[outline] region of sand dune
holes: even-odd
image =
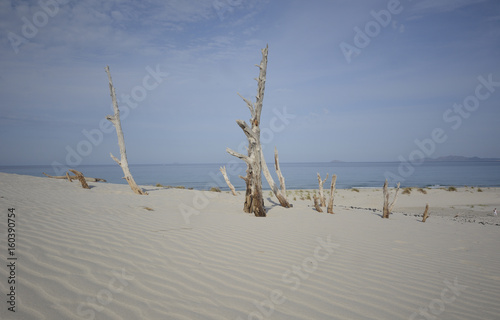
[[[92,189],[84,190],[75,182],[0,173],[0,229],[1,245],[0,291],[5,295],[10,292],[7,243],[7,209],[16,208],[16,313],[9,311],[7,302],[0,307],[0,319],[411,319],[495,319],[500,313],[500,249],[500,234],[495,217],[489,215],[495,206],[500,208],[500,189],[490,188],[479,191],[461,187],[457,192],[430,189],[427,194],[400,195],[394,213],[389,220],[379,218],[381,213],[366,209],[381,209],[381,190],[338,190],[334,215],[316,213],[310,201],[296,200],[292,209],[281,208],[266,196],[268,218],[256,218],[242,212],[243,195],[148,187],[149,196],[135,196],[126,185],[91,183]],[[415,215],[423,211],[426,202],[431,205],[431,216],[425,224]],[[464,223],[472,218],[475,223]]]

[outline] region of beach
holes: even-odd
[[[258,218],[243,212],[244,191],[235,196],[230,193],[143,186],[149,196],[134,195],[128,185],[90,182],[91,190],[82,189],[79,182],[0,173],[0,229],[1,245],[0,290],[5,300],[0,307],[0,319],[325,319],[495,319],[500,312],[500,228],[500,217],[492,216],[493,208],[500,208],[500,188],[459,187],[456,192],[439,189],[412,189],[409,195],[400,193],[390,219],[381,219],[382,188],[340,189],[335,193],[334,214],[320,213],[314,209],[312,200],[300,200],[308,191],[290,190],[289,200],[295,206],[287,209],[280,207],[277,200],[264,191],[267,218]],[[428,202],[430,217],[423,224],[421,216]],[[391,189],[391,201],[395,190]]]

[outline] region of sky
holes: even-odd
[[[261,120],[262,140],[267,161],[272,161],[274,146],[278,149],[281,162],[376,161],[420,161],[421,157],[460,156],[500,157],[500,2],[495,0],[186,0],[40,0],[0,0],[0,165],[59,165],[71,167],[90,164],[114,164],[108,153],[120,157],[116,133],[105,117],[113,113],[105,67],[109,66],[118,98],[129,164],[193,163],[223,163],[235,159],[225,152],[227,147],[243,152],[247,140],[235,120],[249,121],[250,111],[238,94],[255,102],[261,50],[269,46],[266,89]]]

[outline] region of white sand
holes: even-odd
[[[500,189],[483,188],[483,192],[463,188],[456,192],[430,190],[426,196],[414,190],[411,195],[401,195],[390,219],[380,219],[380,213],[352,207],[381,209],[381,190],[338,190],[334,215],[316,213],[310,201],[293,201],[295,208],[285,209],[275,205],[266,192],[267,218],[256,218],[242,212],[243,196],[235,197],[229,194],[148,187],[149,196],[134,195],[127,185],[91,183],[92,190],[84,190],[75,182],[0,173],[0,288],[3,298],[0,308],[0,319],[310,319],[497,319],[500,312],[500,231],[495,217],[489,216],[495,206],[500,210]],[[8,311],[9,273],[7,258],[7,214],[10,207],[16,208],[16,313]],[[431,215],[425,224],[413,214],[422,213],[426,202],[431,205]]]

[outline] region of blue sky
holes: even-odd
[[[235,119],[249,120],[249,111],[237,92],[253,101],[262,48],[269,44],[269,57],[262,123],[267,161],[272,159],[274,146],[278,147],[281,162],[322,161],[399,161],[413,157],[416,162],[421,155],[435,157],[449,155],[500,157],[500,2],[493,0],[386,0],[382,1],[304,0],[152,0],[144,1],[44,0],[40,1],[2,0],[0,4],[0,97],[0,165],[33,164],[113,164],[109,151],[119,156],[116,133],[110,132],[102,119],[112,112],[105,66],[109,64],[122,111],[122,123],[130,163],[172,163],[227,162],[233,158],[225,152],[226,146],[237,150],[246,140]]]

